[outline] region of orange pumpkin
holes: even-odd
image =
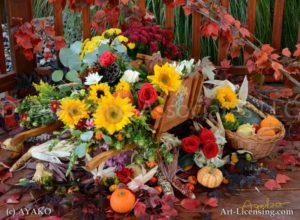
[[[278,128],[276,129],[280,128],[281,124],[281,122],[275,117],[270,115],[269,114],[266,118],[261,121],[261,127],[264,128],[276,128],[274,129]]]
[[[263,127],[261,128],[257,131],[257,133],[258,135],[264,137],[272,137],[276,135],[275,131],[273,131],[275,130],[269,127]]]
[[[197,174],[197,179],[200,184],[206,187],[210,188],[214,188],[219,187],[223,180],[223,175],[221,171],[217,168],[207,166],[200,169]]]
[[[117,212],[118,213],[127,213],[131,211],[134,207],[136,199],[134,194],[130,191],[126,189],[116,189],[112,194],[110,200],[110,205],[113,211]]]
[[[118,90],[112,95],[115,97],[119,96],[119,97],[123,99],[125,98],[129,98],[132,104],[133,102],[134,104],[134,99],[133,95],[131,91],[123,90]]]
[[[151,111],[151,115],[152,119],[156,120],[157,119],[161,117],[163,113],[163,105],[160,105],[156,107]]]

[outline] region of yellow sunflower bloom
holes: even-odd
[[[155,65],[154,68],[154,75],[150,76],[148,76],[148,79],[151,80],[152,84],[158,85],[162,91],[164,91],[167,95],[170,91],[171,92],[177,91],[181,84],[180,76],[179,74],[174,67],[170,66],[169,63],[165,63],[162,67],[158,65]]]
[[[228,109],[232,109],[236,107],[237,107],[238,102],[237,95],[229,86],[225,86],[218,89],[217,90],[216,98],[219,102],[222,108]]]
[[[120,130],[130,123],[130,118],[135,114],[133,113],[134,107],[130,104],[130,100],[127,98],[123,99],[118,96],[117,97],[109,96],[105,96],[100,100],[99,105],[94,115],[94,121],[96,128],[103,128],[107,130],[111,135]]]
[[[236,118],[234,114],[232,113],[227,113],[224,117],[226,122],[235,123],[236,122]]]
[[[120,80],[120,81],[116,87],[116,91],[130,91],[131,89],[131,87],[129,83],[123,80]]]
[[[60,106],[61,110],[57,113],[59,118],[63,123],[71,128],[74,128],[78,123],[81,119],[88,118],[88,108],[83,101],[76,99],[70,99],[66,98],[61,101],[61,105]]]
[[[108,84],[106,83],[99,83],[101,84],[97,84],[90,86],[90,94],[88,98],[89,99],[97,103],[98,103],[103,96],[107,96],[111,95],[110,90],[110,88]]]

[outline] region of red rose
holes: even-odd
[[[113,53],[110,51],[104,51],[102,55],[101,56],[98,61],[99,61],[100,65],[105,67],[110,65],[115,62],[115,61],[117,58],[117,56]]]
[[[140,108],[143,109],[151,106],[157,100],[158,96],[157,92],[156,91],[153,86],[149,83],[148,83],[143,84],[143,85],[138,92],[138,103]]]
[[[121,182],[126,184],[131,181],[131,177],[133,176],[133,170],[129,168],[127,168],[123,167],[125,168],[120,169],[122,170],[116,171],[116,175],[120,181]]]
[[[208,141],[208,143],[207,141],[203,147],[202,151],[204,155],[207,159],[210,159],[216,157],[219,151],[218,145],[213,141]]]
[[[202,128],[198,135],[200,139],[202,145],[203,144],[204,144],[209,141],[215,141],[215,137],[213,132],[205,128]]]
[[[50,107],[51,111],[56,112],[58,108],[59,104],[60,103],[56,100],[55,100],[51,102]]]
[[[200,143],[200,139],[196,136],[195,135],[191,135],[191,136],[184,138],[181,140],[182,148],[185,152],[190,153],[195,153],[199,148]]]

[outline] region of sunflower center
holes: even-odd
[[[119,108],[118,108],[115,106],[110,106],[112,107],[108,107],[105,113],[105,117],[108,122],[111,123],[117,123],[121,121],[123,117],[123,111]]]
[[[160,81],[164,84],[169,84],[170,80],[170,78],[168,74],[161,74]]]
[[[229,96],[225,95],[224,98],[225,103],[226,102],[230,102],[231,100]]]
[[[101,98],[104,94],[103,90],[98,90],[97,93],[97,98]]]

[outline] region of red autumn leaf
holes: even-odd
[[[21,201],[19,201],[21,197],[21,194],[20,193],[17,193],[13,194],[8,198],[4,201],[8,204],[17,204]]]
[[[279,70],[278,69],[274,71],[274,76],[275,80],[277,80],[278,81],[283,79],[283,76]]]
[[[44,29],[46,34],[49,36],[54,37],[55,36],[55,32],[54,27],[50,26],[46,26],[48,27],[44,27],[46,28]]]
[[[231,62],[230,60],[225,59],[223,60],[222,60],[220,64],[221,64],[221,67],[227,69],[231,67],[230,61]]]
[[[270,54],[274,51],[274,47],[273,49],[269,44],[265,44],[263,45],[262,45],[261,49],[262,51],[268,53],[266,54]]]
[[[51,51],[47,51],[49,52],[46,52],[42,55],[44,55],[44,58],[47,62],[48,59],[53,58],[53,55]]]
[[[248,70],[249,73],[251,73],[256,70],[256,65],[254,61],[250,59],[249,59],[246,64],[246,66]]]
[[[192,13],[191,10],[191,6],[190,5],[186,5],[182,7],[184,11],[184,13],[187,17],[188,16]]]
[[[213,197],[211,197],[209,198],[202,203],[207,206],[213,207],[213,208],[218,206],[218,202],[217,198]]]
[[[240,55],[240,48],[238,47],[236,49],[235,47],[232,51],[231,49],[230,55],[232,59],[233,57],[233,59],[239,57]]]
[[[289,177],[283,174],[277,174],[276,178],[276,182],[279,184],[283,183],[287,183],[287,181],[291,180]]]
[[[240,32],[243,37],[250,37],[250,33],[248,29],[242,27],[242,28],[239,29]]]
[[[186,4],[186,1],[184,0],[175,0],[174,3],[176,6],[181,6]]]
[[[264,52],[261,52],[258,56],[256,62],[255,62],[258,67],[261,67],[265,65],[265,64],[268,60],[268,54]]]
[[[264,187],[270,190],[279,189],[281,188],[280,184],[278,184],[276,180],[272,179],[270,179],[266,182],[265,182],[264,186],[266,186]]]
[[[211,37],[215,39],[218,37],[219,31],[219,27],[216,23],[212,22],[211,22],[207,24],[203,27],[202,31],[202,35],[206,36],[207,37]]]
[[[271,65],[272,67],[275,71],[278,70],[282,69],[283,67],[280,63],[273,61]]]
[[[12,176],[12,172],[7,172],[7,170],[2,170],[0,174],[0,181],[3,182],[10,178],[12,178],[13,174]]]
[[[299,161],[295,159],[296,158],[292,155],[285,152],[281,155],[281,160],[287,165],[292,165],[294,166],[299,164]]]
[[[23,50],[23,52],[25,59],[29,61],[33,60],[33,53],[31,49],[25,49],[27,50]]]
[[[271,53],[271,58],[274,60],[278,60],[278,59],[280,56],[278,54],[274,53],[272,55]]]
[[[294,52],[293,56],[297,57],[300,56],[300,44],[297,44],[296,47],[297,48]]]
[[[234,24],[236,27],[236,28],[240,29],[241,25],[240,21],[236,20]]]
[[[290,57],[291,55],[291,53],[289,49],[288,48],[284,48],[282,51],[282,54],[287,57]]]
[[[61,49],[66,46],[66,43],[63,37],[61,36],[56,36],[55,39],[55,48],[57,51]]]
[[[183,199],[180,203],[181,206],[185,209],[189,210],[193,210],[199,207],[201,203],[200,201],[195,199],[190,199],[187,198]]]
[[[109,3],[109,0],[95,0],[94,5],[97,6],[103,7],[104,6]]]
[[[227,23],[231,24],[235,22],[235,20],[232,15],[231,15],[227,13],[223,15],[223,17]]]
[[[37,53],[42,52],[43,47],[43,43],[41,40],[39,43],[34,46],[34,53]]]
[[[128,2],[128,0],[121,0],[121,1],[125,6]]]
[[[146,212],[146,206],[145,204],[141,202],[137,202],[134,209],[134,214],[137,218],[138,217],[145,214]]]

